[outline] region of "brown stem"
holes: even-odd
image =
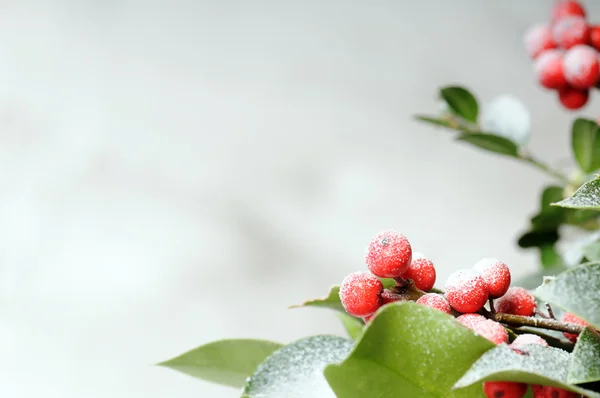
[[[552,309],[549,303],[545,303],[545,306],[547,310],[548,314],[551,319],[556,319]]]
[[[533,327],[559,331],[575,334],[581,333],[583,329],[583,326],[571,323],[562,322],[555,319],[548,319],[529,317],[501,313],[497,313],[488,317],[498,322],[513,326],[529,326]]]
[[[489,298],[489,305],[491,314],[495,314],[496,312],[494,305],[494,302],[492,298]]]
[[[414,283],[411,279],[403,279],[397,278],[396,281],[398,285],[392,288],[391,291],[396,294],[399,300],[411,301],[415,301],[427,293],[417,288]]]

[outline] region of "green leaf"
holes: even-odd
[[[533,230],[526,233],[521,236],[518,240],[518,245],[522,248],[539,247],[543,246],[552,245],[558,241],[559,237],[558,230],[553,229],[551,230]]]
[[[187,352],[179,356],[157,364],[210,382],[238,388],[243,387],[247,378],[253,373],[261,362],[275,351],[282,347],[282,345],[271,341],[248,339],[230,339],[212,342]]]
[[[463,133],[456,138],[458,141],[464,141],[482,149],[496,153],[513,157],[518,157],[518,146],[512,141],[504,137],[485,133]]]
[[[544,269],[546,269],[563,266],[565,265],[563,259],[557,251],[554,245],[544,245],[539,247],[540,253],[540,261]]]
[[[335,397],[323,375],[323,369],[327,364],[342,361],[348,354],[353,346],[353,341],[335,336],[322,335],[304,338],[288,345],[277,351],[262,363],[248,381],[243,392],[244,397],[276,398],[287,397]]]
[[[594,262],[600,262],[600,242],[594,242],[594,243],[587,245],[583,248],[583,253],[586,259],[587,258],[589,261]]]
[[[383,306],[367,327],[351,353],[341,364],[328,365],[325,369],[325,376],[338,397],[351,398],[397,396],[428,398],[484,398],[481,385],[461,390],[451,391],[452,386],[472,364],[478,358],[494,344],[460,324],[451,316],[431,308],[411,302],[398,302]]]
[[[587,263],[571,268],[555,277],[551,277],[545,278],[543,284],[536,289],[535,294],[540,300],[547,301],[555,304],[565,311],[573,313],[597,328],[600,328],[600,263]]]
[[[587,209],[600,211],[600,178],[597,178],[582,185],[572,196],[552,205],[563,207],[577,209]]]
[[[572,148],[576,159],[583,172],[590,173],[599,169],[600,167],[600,126],[593,120],[579,118],[574,121],[572,128]]]
[[[455,128],[455,123],[453,123],[448,120],[442,118],[426,116],[424,115],[416,115],[415,118],[420,121],[421,121],[438,126],[453,129]]]
[[[555,213],[562,213],[565,211],[561,209],[553,206],[552,207],[552,203],[559,201],[563,199],[563,188],[560,186],[547,186],[543,191],[540,200],[540,214]]]
[[[341,312],[337,314],[350,338],[356,340],[362,335],[365,324],[363,320],[349,315],[349,314]]]
[[[476,123],[478,115],[478,104],[476,98],[466,88],[455,86],[448,86],[440,89],[440,95],[448,105],[453,112],[471,122]]]
[[[526,354],[518,354],[506,345],[500,345],[481,356],[455,385],[457,389],[476,385],[480,386],[483,381],[509,381],[533,384],[552,386],[583,394],[590,398],[600,398],[600,394],[595,392],[571,385],[567,381],[570,358],[569,353],[560,349],[535,345],[529,345],[526,349]]]
[[[572,384],[580,384],[600,381],[600,337],[597,333],[586,328],[580,335],[573,351],[567,381]]]

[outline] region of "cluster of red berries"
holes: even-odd
[[[519,287],[511,287],[511,274],[507,265],[496,258],[485,258],[476,263],[471,269],[461,269],[450,275],[445,286],[445,293],[432,292],[436,279],[436,271],[433,262],[421,254],[414,252],[408,239],[403,235],[394,231],[386,231],[378,234],[371,240],[366,250],[365,259],[369,272],[353,272],[344,279],[340,287],[340,299],[344,308],[350,315],[361,318],[367,323],[374,317],[379,308],[389,303],[407,299],[401,292],[407,288],[416,293],[416,303],[427,306],[456,317],[457,321],[496,344],[509,344],[509,336],[506,328],[500,323],[483,315],[493,312],[530,317],[536,313],[536,300],[526,289]],[[510,382],[485,382],[484,391],[487,397],[521,398],[527,390],[527,384]],[[549,345],[545,340],[535,334],[521,334],[509,346],[518,353],[522,353],[525,346],[529,344]],[[535,398],[552,397],[577,397],[578,395],[554,387],[540,386],[532,386]],[[566,322],[587,325],[584,321],[567,312],[562,320]],[[396,288],[386,290],[380,278],[393,278],[396,282]],[[576,341],[577,335],[565,333],[566,338]],[[484,308],[489,301],[490,310]]]
[[[559,100],[565,108],[572,110],[580,109],[588,102],[590,91],[600,80],[600,63],[597,55],[600,50],[600,26],[591,26],[586,19],[586,12],[584,8],[578,1],[570,0],[560,0],[553,6],[550,24],[538,24],[531,27],[525,34],[524,40],[526,50],[534,61],[534,68],[538,81],[543,87],[557,91]]]

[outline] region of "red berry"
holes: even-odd
[[[525,346],[533,344],[537,345],[548,346],[548,342],[539,336],[532,334],[523,334],[516,337],[514,341],[510,344],[511,348],[522,350]]]
[[[476,333],[489,340],[496,344],[508,343],[509,338],[508,333],[504,327],[499,323],[495,321],[488,319],[484,319],[486,320],[476,323],[473,329]]]
[[[542,86],[551,89],[560,89],[568,85],[564,74],[563,63],[563,54],[558,50],[548,50],[541,53],[536,60],[534,64],[534,71],[538,81]]]
[[[553,38],[559,47],[566,49],[582,44],[586,44],[588,41],[590,31],[589,26],[585,18],[578,16],[570,16],[561,19],[554,24],[552,28]]]
[[[383,290],[383,284],[377,277],[365,272],[355,272],[348,275],[341,284],[339,294],[342,305],[349,314],[358,317],[364,317],[373,314],[382,304],[381,294]]]
[[[551,28],[545,24],[537,24],[527,30],[524,36],[524,42],[525,48],[530,57],[534,59],[544,51],[547,50],[556,48],[557,46],[553,38]]]
[[[537,306],[535,299],[532,294],[525,289],[520,287],[511,287],[504,296],[503,296],[496,301],[496,307],[497,312],[508,314],[525,316],[529,316],[533,315]]]
[[[450,275],[446,284],[446,289],[445,296],[452,308],[461,313],[472,313],[477,311],[483,307],[487,301],[488,297],[487,289],[483,279],[473,270],[463,269],[457,271]]]
[[[582,5],[577,1],[568,0],[566,1],[560,1],[556,3],[551,12],[551,18],[553,22],[555,22],[565,17],[573,16],[586,17],[586,12]]]
[[[422,255],[421,253],[413,253],[412,260],[406,272],[404,273],[403,278],[411,279],[417,288],[424,291],[428,291],[432,289],[436,280],[436,271],[433,263]]]
[[[381,296],[382,304],[383,305],[401,300],[398,296],[391,291],[387,289],[385,289],[381,292]]]
[[[377,276],[384,278],[395,278],[404,274],[410,265],[412,257],[412,248],[407,238],[401,234],[393,231],[386,231],[379,234],[372,239],[367,249],[365,257],[367,265],[370,271]]]
[[[447,314],[451,314],[451,309],[449,304],[445,298],[441,295],[433,293],[427,293],[419,298],[416,303],[424,305],[438,310]]]
[[[581,396],[576,393],[554,387],[536,385],[532,385],[532,390],[535,398],[577,398]]]
[[[571,323],[583,326],[588,326],[589,324],[585,321],[582,319],[571,313],[567,312],[568,313],[564,313],[562,317],[562,321],[567,323]],[[578,338],[578,334],[574,334],[566,333],[567,332],[563,333],[565,337],[574,342],[576,342]]]
[[[586,45],[579,45],[573,47],[566,52],[563,59],[563,68],[565,77],[568,83],[574,88],[585,89],[592,87],[597,83],[600,76],[600,63],[598,59],[598,54],[596,50]]]
[[[491,398],[522,398],[527,391],[527,384],[521,383],[511,382],[507,382],[492,381],[488,382],[483,382],[483,389],[486,397]]]
[[[471,313],[467,313],[461,315],[456,318],[456,320],[465,326],[471,329],[475,329],[476,325],[488,319],[483,316],[478,314]]]
[[[570,86],[563,88],[558,91],[559,100],[563,106],[567,109],[572,110],[576,110],[582,108],[588,102],[589,98],[589,90],[576,89]]]
[[[473,269],[482,277],[487,288],[489,297],[496,298],[503,296],[507,291],[511,282],[511,274],[507,265],[498,259],[492,258],[486,258],[482,259],[474,265]]]
[[[589,44],[594,48],[597,50],[600,50],[600,26],[592,26],[590,27],[589,40]]]

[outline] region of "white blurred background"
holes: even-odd
[[[63,0],[55,1],[2,0],[0,8],[0,397],[155,398],[239,397],[239,393],[151,365],[212,340],[229,337],[257,337],[286,342],[311,334],[344,332],[331,312],[315,309],[287,310],[287,305],[322,295],[351,271],[364,269],[363,254],[368,240],[381,229],[395,229],[409,236],[414,249],[425,253],[437,263],[440,283],[456,268],[470,266],[482,256],[502,257],[518,276],[537,268],[537,254],[518,250],[514,240],[538,205],[538,190],[551,180],[526,166],[452,142],[450,133],[414,122],[412,114],[437,112],[436,91],[441,84],[466,84],[483,102],[503,93],[514,94],[528,105],[533,120],[531,149],[550,162],[568,157],[570,114],[558,107],[556,97],[537,86],[521,40],[523,32],[531,23],[546,20],[552,2],[444,0],[350,2],[338,0],[297,2],[268,0],[240,1]],[[594,99],[582,114],[595,118],[598,101]],[[586,2],[592,15],[600,15],[600,3]]]

